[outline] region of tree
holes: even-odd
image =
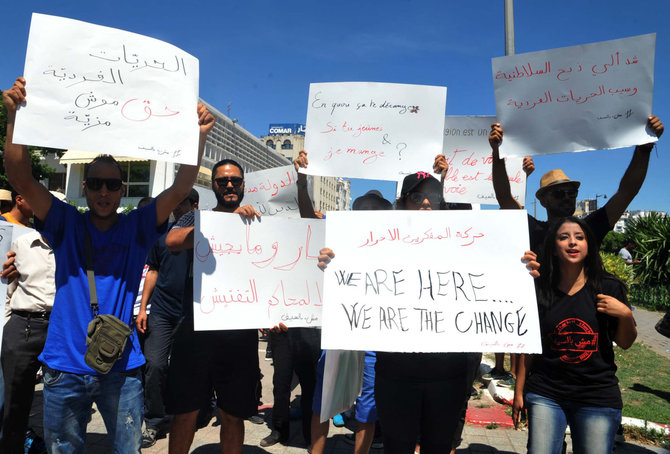
[[[40,159],[48,153],[54,153],[60,157],[65,150],[49,148],[28,147],[31,156],[32,170],[33,177],[38,181],[48,178],[56,171]],[[4,106],[4,100],[0,95],[0,149],[4,152],[6,140],[6,136],[7,112]],[[7,179],[4,164],[4,155],[0,165],[0,189],[12,189]]]
[[[636,246],[636,257],[642,262],[634,266],[636,275],[640,283],[650,286],[662,286],[666,287],[670,285],[670,216],[664,213],[651,212],[648,216],[641,216],[633,219],[627,226],[626,235],[634,241]]]

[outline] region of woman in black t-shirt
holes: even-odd
[[[525,406],[528,411],[529,431],[528,454],[561,452],[566,426],[570,425],[574,453],[607,454],[612,452],[615,434],[620,422],[622,403],[616,372],[612,342],[625,349],[631,346],[637,335],[634,319],[626,298],[625,285],[604,271],[597,244],[588,225],[573,216],[554,224],[547,235],[540,259],[542,275],[536,281],[543,347],[542,355],[528,356],[518,376],[515,392],[513,418],[518,422],[520,411]]]

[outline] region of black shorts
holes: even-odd
[[[168,382],[166,400],[166,409],[169,414],[182,414],[205,408],[215,391],[218,406],[229,415],[241,418],[247,418],[257,413],[257,396],[256,392],[260,372],[258,360],[258,330],[210,331],[195,332],[183,326],[175,334],[168,374]]]

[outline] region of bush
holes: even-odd
[[[601,252],[600,254],[603,261],[604,269],[609,273],[617,277],[630,288],[634,281],[634,276],[633,269],[628,265],[626,265],[625,260],[616,253]]]
[[[623,248],[626,242],[627,238],[625,234],[613,231],[609,231],[602,241],[600,249],[601,251],[609,253],[617,254],[620,249]]]
[[[630,303],[651,310],[664,312],[670,309],[670,290],[664,286],[651,286],[640,284],[634,284],[629,289],[629,299]]]
[[[634,240],[636,246],[635,255],[642,262],[634,266],[636,277],[640,283],[649,286],[662,286],[667,287],[670,283],[670,218],[667,214],[651,213],[650,215],[636,218],[628,224],[626,236]]]

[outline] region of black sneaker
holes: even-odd
[[[285,442],[288,440],[282,440],[282,438],[280,434],[277,430],[272,430],[272,431],[268,436],[261,440],[260,445],[262,447],[269,447],[281,442]]]
[[[250,416],[252,417],[247,418],[248,421],[254,424],[260,425],[264,424],[265,420],[261,417],[257,415]]]
[[[155,444],[158,437],[158,430],[152,428],[148,428],[143,431],[142,436],[142,444],[141,446],[143,449],[151,447]]]

